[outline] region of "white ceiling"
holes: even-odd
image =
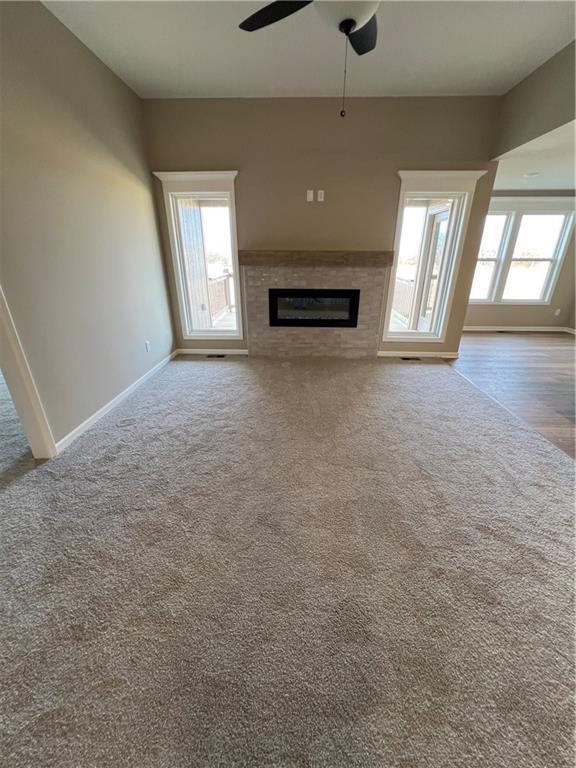
[[[238,30],[238,23],[265,3],[220,1],[205,2],[49,2],[44,4],[81,40],[141,97],[223,97],[336,96],[341,92],[344,39],[312,5],[285,20],[258,32],[249,33]],[[378,11],[379,43],[375,51],[362,57],[349,56],[348,89],[350,96],[502,94],[574,39],[575,3],[519,0],[512,2],[441,2],[383,1]]]
[[[575,175],[576,171],[575,164],[576,158],[575,154],[576,120],[531,141],[501,156],[494,187],[498,190],[574,190],[576,186]]]

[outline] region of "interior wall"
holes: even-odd
[[[400,181],[397,170],[488,170],[480,181],[471,216],[446,343],[422,345],[427,350],[456,351],[484,217],[488,205],[496,164],[490,162],[499,107],[498,97],[451,97],[443,98],[350,98],[345,119],[339,118],[340,102],[330,98],[286,99],[217,99],[145,100],[144,109],[150,165],[153,171],[237,170],[236,196],[239,249],[389,250],[393,249]],[[325,202],[306,203],[306,189],[325,190]],[[167,248],[165,221],[158,192],[159,209]],[[185,344],[180,337],[178,346],[200,347],[199,342]],[[399,343],[382,346],[393,350]],[[233,347],[231,341],[218,346]]]
[[[573,42],[543,64],[514,87],[503,97],[497,137],[494,147],[493,157],[497,157],[506,152],[571,121],[575,118],[575,43]]]
[[[55,439],[59,440],[169,354],[172,347],[172,330],[149,171],[145,153],[140,100],[98,59],[39,3],[0,3],[1,25],[2,171],[1,204],[2,221],[0,279]],[[151,352],[145,350],[145,340],[151,341]]]

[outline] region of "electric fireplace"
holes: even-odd
[[[357,327],[360,289],[269,289],[269,316],[270,326],[346,327]]]

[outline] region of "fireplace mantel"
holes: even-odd
[[[394,251],[334,251],[312,250],[300,251],[280,250],[239,250],[239,264],[247,266],[319,266],[380,267],[391,266],[393,259]]]
[[[239,257],[249,353],[253,355],[277,356],[314,355],[321,356],[376,357],[381,336],[383,309],[392,263],[393,251],[351,251],[299,250],[240,250]],[[305,298],[322,295],[322,299],[329,295],[340,299],[345,294],[355,294],[356,304],[350,316],[355,322],[319,322],[335,318],[320,317],[320,307],[312,322],[295,323],[293,317],[285,317],[291,307],[282,306],[283,319],[292,321],[279,323],[278,304],[274,305],[274,299],[280,296]],[[303,307],[295,306],[296,315]]]

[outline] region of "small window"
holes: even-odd
[[[177,287],[183,338],[241,338],[241,321],[238,297],[238,266],[234,219],[233,179],[236,173],[219,173],[157,174],[162,179],[170,232],[170,240]]]
[[[523,198],[513,199],[495,198],[491,205],[491,211],[487,216],[470,296],[471,303],[549,303],[573,226],[574,215],[565,199],[544,198],[540,200]]]

